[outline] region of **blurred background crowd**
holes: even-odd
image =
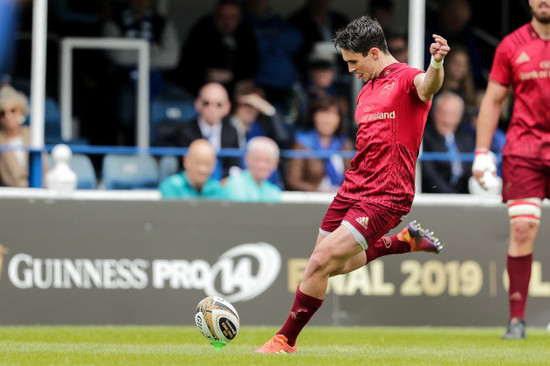
[[[240,190],[232,187],[254,187],[234,194],[234,200],[279,200],[278,191],[336,192],[352,157],[357,126],[353,118],[357,84],[331,43],[333,32],[362,14],[348,14],[338,8],[335,0],[300,0],[290,9],[279,11],[275,0],[219,0],[209,2],[136,0],[49,0],[48,13],[46,96],[46,112],[59,108],[59,42],[66,37],[79,37],[145,39],[150,45],[150,146],[189,148],[189,157],[173,156],[153,157],[159,174],[146,188],[159,189],[166,198],[201,197],[218,198]],[[444,35],[452,49],[445,61],[445,81],[433,104],[424,135],[423,151],[447,153],[447,158],[422,161],[422,191],[428,193],[470,193],[471,159],[463,159],[463,154],[474,152],[477,111],[487,83],[494,50],[503,36],[530,18],[527,1],[505,1],[503,11],[484,3],[467,0],[426,1],[426,53],[433,33]],[[88,145],[135,146],[137,52],[132,51],[79,49],[74,51],[73,77],[73,124],[78,127],[79,143]],[[16,0],[14,4],[13,39],[2,44],[4,58],[0,75],[0,146],[26,146],[29,140],[28,124],[31,64],[32,0]],[[379,21],[385,31],[390,53],[400,62],[408,62],[407,25],[399,21],[408,10],[407,1],[391,0],[367,0],[362,8],[364,12]],[[27,159],[24,150],[0,151],[0,186],[26,186]],[[491,149],[498,157],[503,145],[513,99],[509,100]],[[89,160],[101,186],[112,187],[101,181],[107,165],[103,156],[91,155]],[[215,157],[222,149],[241,149],[241,156]],[[200,14],[182,26],[179,14],[186,11]],[[58,132],[46,137],[46,145],[62,142]],[[281,157],[281,151],[294,151],[298,154]],[[45,172],[53,162],[45,155]],[[177,2],[180,13],[169,11]]]

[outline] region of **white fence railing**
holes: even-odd
[[[136,145],[140,148],[149,148],[149,80],[150,58],[149,44],[146,40],[114,38],[91,38],[69,37],[61,41],[60,85],[61,125],[61,135],[64,140],[69,140],[75,137],[73,130],[72,107],[72,81],[73,59],[73,50],[77,48],[88,49],[102,49],[135,50],[138,52],[138,82],[136,112]]]

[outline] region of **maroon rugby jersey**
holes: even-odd
[[[358,95],[355,116],[358,127],[356,145],[357,153],[351,161],[351,168],[346,172],[345,179],[338,193],[345,197],[381,204],[405,212],[409,211],[414,197],[415,189],[415,167],[425,125],[431,102],[426,103],[420,100],[413,83],[414,77],[422,72],[403,63],[394,63],[383,69],[379,77],[366,83]]]
[[[550,42],[540,38],[529,22],[506,36],[498,46],[495,55],[490,75],[491,79],[505,86],[513,85],[514,95],[514,107],[507,133],[507,140],[502,154],[536,158],[550,159]]]

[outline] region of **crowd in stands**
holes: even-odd
[[[67,36],[117,37],[148,40],[151,50],[150,101],[185,101],[192,105],[195,113],[192,118],[166,118],[153,126],[153,146],[188,148],[186,156],[178,156],[177,171],[161,180],[159,188],[164,198],[199,198],[247,201],[279,201],[283,190],[319,192],[336,192],[353,155],[338,152],[353,152],[357,126],[353,116],[355,106],[354,81],[331,41],[334,31],[346,25],[350,19],[334,9],[330,0],[302,0],[287,17],[273,10],[274,0],[217,0],[212,8],[195,22],[184,39],[180,39],[174,19],[158,11],[153,0],[93,0],[85,1],[50,1],[50,40]],[[491,60],[481,59],[479,39],[474,35],[470,0],[446,0],[434,8],[428,8],[426,38],[435,33],[444,35],[453,49],[445,61],[445,81],[433,104],[424,135],[423,152],[447,153],[448,159],[422,161],[422,191],[428,193],[469,193],[468,181],[471,176],[471,161],[461,159],[464,153],[473,153],[477,113]],[[135,145],[136,77],[137,52],[121,50],[91,50],[75,54],[74,85],[74,113],[80,124],[80,133],[89,145]],[[23,69],[30,54],[28,45],[18,40],[11,66],[3,77],[0,95],[0,144],[16,148],[0,150],[0,186],[28,186],[28,155],[18,148],[29,144],[29,129],[26,125],[30,90],[30,70]],[[392,0],[369,0],[364,11],[379,20],[386,34],[389,51],[400,62],[408,62],[407,34],[392,20],[396,10]],[[58,93],[56,47],[50,54],[47,94],[55,99]],[[30,32],[31,1],[20,1],[19,33]],[[504,144],[507,116],[503,115],[501,129],[495,136],[492,150],[498,157]],[[218,157],[220,149],[241,149],[242,157]],[[293,155],[283,158],[279,152],[319,152],[318,156]],[[45,173],[49,167],[45,158]],[[101,162],[94,160],[96,169]]]

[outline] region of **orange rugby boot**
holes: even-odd
[[[262,346],[255,350],[254,352],[259,353],[269,354],[274,353],[297,353],[297,346],[290,346],[286,337],[282,334],[278,334],[274,336]]]

